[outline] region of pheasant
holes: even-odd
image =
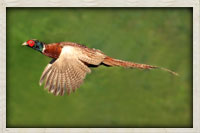
[[[90,67],[97,67],[101,65],[108,66],[120,66],[126,68],[152,69],[158,68],[171,73],[175,75],[179,75],[178,74],[168,69],[156,66],[149,65],[145,64],[140,64],[132,62],[125,61],[113,58],[106,55],[101,51],[93,48],[92,49],[80,44],[75,43],[71,42],[65,42],[46,44],[36,39],[32,39],[25,42],[21,45],[25,45],[53,59],[50,62],[45,68],[42,74],[39,83],[40,87],[44,81],[45,85],[44,88],[48,89],[49,92],[54,94],[55,95],[64,95],[65,91],[69,95],[72,91],[74,92],[82,84],[86,74],[91,72]]]

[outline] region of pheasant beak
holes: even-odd
[[[24,46],[28,45],[27,42],[25,42],[21,45]]]

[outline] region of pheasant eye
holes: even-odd
[[[35,44],[36,43],[32,40],[28,40],[27,43],[30,47],[33,47]]]

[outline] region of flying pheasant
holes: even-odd
[[[40,86],[41,86],[45,79],[45,88],[47,88],[49,92],[54,94],[55,95],[64,95],[65,91],[69,94],[73,91],[73,92],[82,84],[85,77],[87,73],[90,73],[91,71],[89,67],[94,66],[98,67],[98,66],[102,65],[107,66],[120,66],[126,68],[152,69],[158,68],[171,73],[175,75],[177,75],[177,73],[165,68],[154,66],[143,64],[141,64],[115,59],[106,55],[101,51],[93,48],[93,49],[87,47],[83,45],[71,42],[65,42],[46,44],[35,39],[34,39],[26,41],[22,44],[34,49],[47,56],[51,58],[53,58],[50,62],[45,68],[42,74],[39,82]]]

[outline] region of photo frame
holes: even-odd
[[[192,0],[156,0],[152,1],[144,0],[128,0],[124,1],[116,0],[101,1],[89,0],[80,0],[76,1],[64,0],[46,0],[42,1],[38,0],[36,1],[30,0],[32,1],[13,0],[15,1],[9,0],[2,0],[0,8],[0,30],[1,28],[0,37],[0,57],[1,61],[0,66],[1,70],[0,77],[1,75],[0,94],[0,115],[1,113],[0,121],[2,122],[0,125],[0,130],[3,132],[200,132],[200,103],[199,105],[200,97],[200,91],[199,87],[200,77],[199,79],[200,73],[200,39],[199,35],[200,29],[199,22],[200,24],[200,16],[199,1],[195,0],[191,1]],[[9,7],[88,7],[86,8],[93,7],[151,7],[193,7],[193,128],[7,128],[6,125],[6,8]]]

